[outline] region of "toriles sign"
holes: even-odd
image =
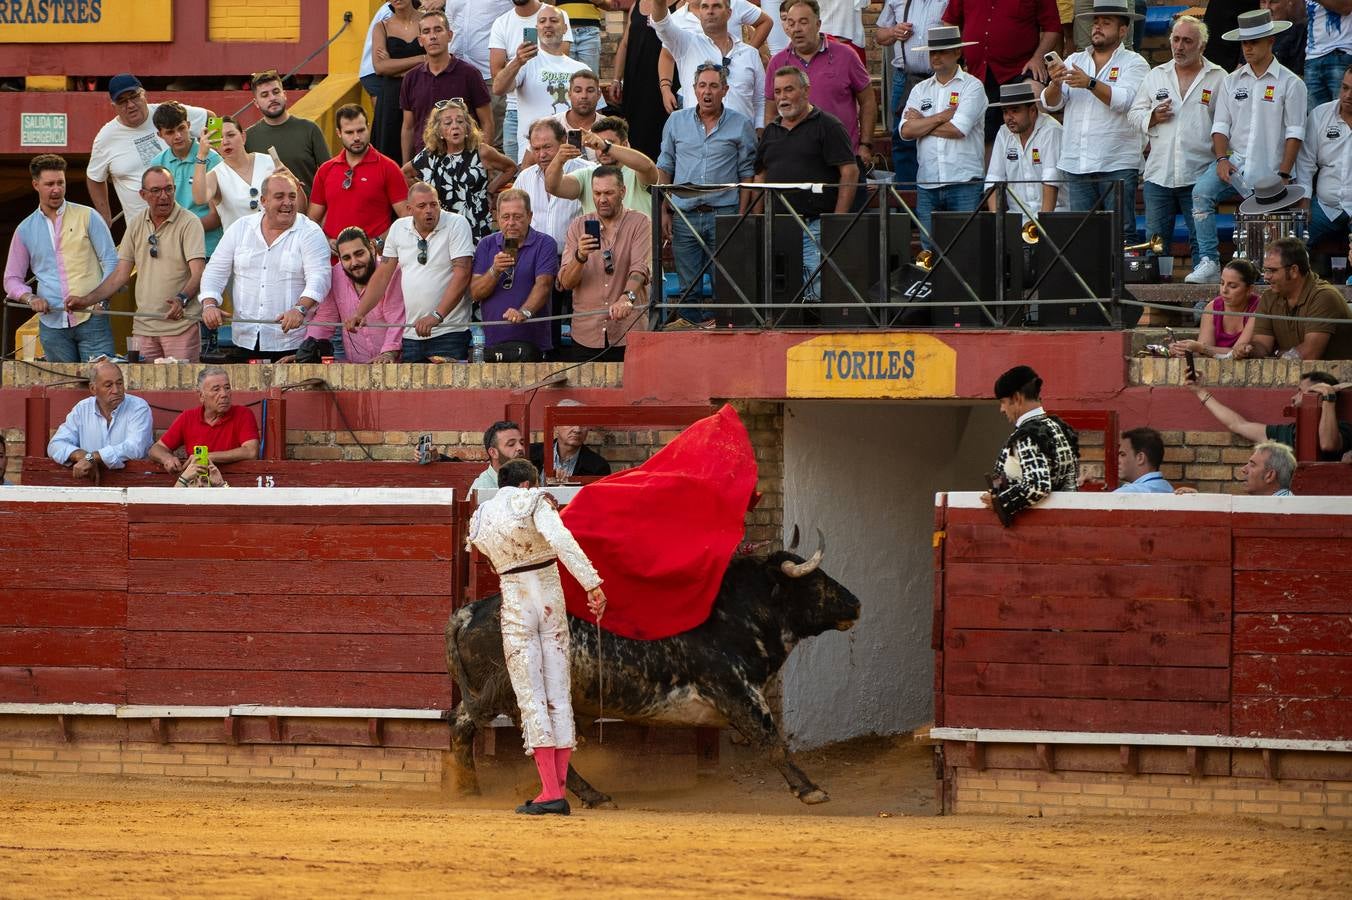
[[[173,0],[0,0],[0,43],[121,43],[169,42],[173,39]]]
[[[950,398],[956,394],[956,351],[937,337],[912,334],[839,334],[817,337],[793,346],[787,351],[786,372],[786,396],[791,397],[844,398]]]

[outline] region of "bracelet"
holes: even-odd
[[[659,86],[663,86],[670,87],[673,83],[671,79],[661,79],[659,82]]]
[[[439,323],[444,321],[444,317],[438,310],[434,309],[427,314],[436,319]]]
[[[198,165],[206,165],[209,160],[207,159],[198,158],[195,163]]]
[[[1216,157],[1216,160],[1218,163],[1222,161],[1229,161],[1230,157],[1229,154]]]
[[[190,484],[190,480],[181,477],[178,478],[178,483],[184,486],[188,486]]]
[[[1289,179],[1292,177],[1291,173],[1282,171],[1278,171],[1277,175],[1283,179]]]
[[[581,264],[585,264],[587,260],[580,255],[580,250],[575,249],[575,259],[577,263]]]
[[[213,298],[205,298],[200,301],[204,307],[219,308],[219,302]]]
[[[1207,393],[1205,397],[1199,395],[1199,399],[1204,405],[1211,400],[1213,395],[1211,393]]]

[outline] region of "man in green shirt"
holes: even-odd
[[[275,70],[269,70],[252,76],[251,87],[255,105],[262,115],[261,119],[247,130],[245,148],[249,152],[268,153],[274,146],[283,165],[298,178],[307,195],[311,192],[315,174],[320,165],[332,156],[323,134],[313,121],[289,114],[281,77]]]
[[[1299,381],[1297,391],[1290,401],[1292,407],[1298,406],[1307,400],[1306,395],[1317,395],[1320,408],[1320,418],[1318,430],[1319,461],[1337,461],[1352,450],[1352,423],[1337,421],[1336,407],[1338,380],[1327,372],[1315,371],[1304,374]],[[1209,388],[1204,387],[1200,377],[1189,382],[1188,386],[1207,410],[1232,433],[1253,442],[1274,441],[1295,448],[1295,424],[1266,425],[1249,421],[1216,399]]]

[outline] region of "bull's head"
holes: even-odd
[[[790,612],[792,632],[800,638],[818,634],[828,630],[849,630],[860,615],[860,602],[855,595],[834,579],[820,570],[826,544],[824,536],[818,528],[818,547],[806,560],[794,554],[800,537],[796,526],[787,551],[771,554],[766,563],[777,568],[779,592],[786,596],[785,610]]]

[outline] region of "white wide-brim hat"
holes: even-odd
[[[1238,28],[1223,34],[1222,39],[1226,41],[1237,42],[1257,39],[1276,35],[1292,27],[1292,22],[1272,19],[1270,10],[1261,9],[1239,14],[1237,20]]]

